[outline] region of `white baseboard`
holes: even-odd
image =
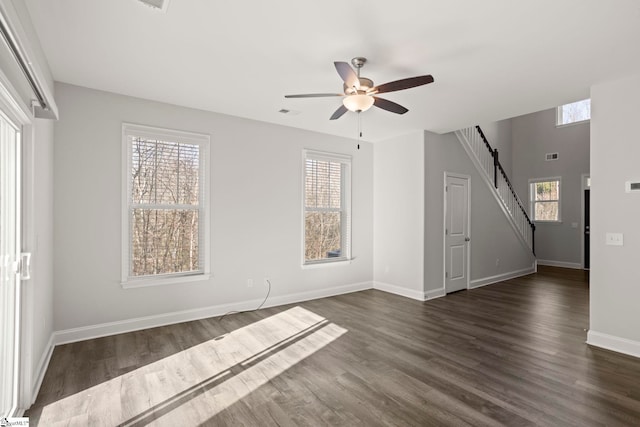
[[[425,298],[426,300],[430,300],[432,299],[446,296],[446,292],[444,288],[443,288],[432,290],[425,292]]]
[[[531,267],[524,269],[500,274],[483,278],[472,280],[469,285],[469,289],[473,289],[492,284],[511,279],[523,276],[537,272],[537,267],[535,263]]]
[[[373,289],[373,282],[362,282],[354,284],[345,285],[311,291],[297,293],[281,296],[271,298],[266,302],[265,307],[270,307],[301,302],[351,293],[371,289]]]
[[[588,330],[587,339],[586,343],[590,345],[621,353],[640,358],[640,342],[627,339],[591,330]]]
[[[538,265],[549,266],[566,268],[573,269],[582,269],[582,265],[579,263],[566,262],[549,260],[544,260],[538,259],[537,261]]]
[[[373,288],[379,290],[405,297],[420,301],[424,301],[427,299],[424,292],[406,288],[382,282],[377,282],[373,282]]]
[[[212,317],[220,316],[231,311],[245,311],[255,309],[263,300],[252,300],[235,303],[226,304],[161,314],[81,327],[58,331],[54,332],[53,343],[58,345],[129,332]],[[267,300],[264,307],[270,307],[327,297],[370,289],[374,286],[371,281],[340,286],[304,292],[272,297]]]
[[[45,374],[47,370],[55,347],[54,342],[54,334],[52,333],[49,339],[44,352],[41,357],[36,369],[35,376],[35,380],[32,385],[31,394],[31,400],[30,404],[34,404],[44,379]]]

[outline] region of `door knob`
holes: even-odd
[[[465,241],[468,242],[470,241],[470,238],[469,237],[465,237]]]

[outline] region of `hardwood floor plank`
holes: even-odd
[[[640,360],[585,345],[589,305],[588,276],[585,272],[540,266],[539,273],[421,303],[374,289],[291,305],[167,326],[56,347],[37,400],[28,413],[32,425],[162,426],[176,425],[191,426],[325,426],[623,426],[640,425]]]

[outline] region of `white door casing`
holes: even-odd
[[[20,219],[21,194],[20,169],[21,160],[20,153],[20,133],[18,127],[11,122],[0,109],[0,349],[0,417],[13,416],[18,406],[18,397],[20,346],[19,332],[20,328],[20,267],[21,234]]]
[[[30,278],[29,274],[30,254],[20,252],[26,248],[32,248],[33,217],[24,214],[33,210],[32,204],[24,197],[26,192],[32,198],[33,149],[25,154],[25,149],[33,144],[32,131],[33,115],[29,107],[20,100],[20,96],[4,73],[0,69],[0,146],[0,200],[0,277],[1,332],[0,357],[2,367],[0,401],[3,416],[19,416],[32,403],[31,386],[32,361],[31,356],[33,325],[33,290],[22,285]]]
[[[469,189],[470,177],[451,173],[445,173],[444,242],[445,258],[445,292],[449,293],[469,288],[469,249],[470,233],[469,216],[470,194]]]

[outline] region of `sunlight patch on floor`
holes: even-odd
[[[233,331],[221,338],[213,339],[140,368],[50,404],[43,409],[40,421],[40,425],[146,425],[156,420],[161,425],[189,425],[202,422],[240,400],[283,372],[313,354],[344,334],[347,330],[304,308],[295,307]]]

